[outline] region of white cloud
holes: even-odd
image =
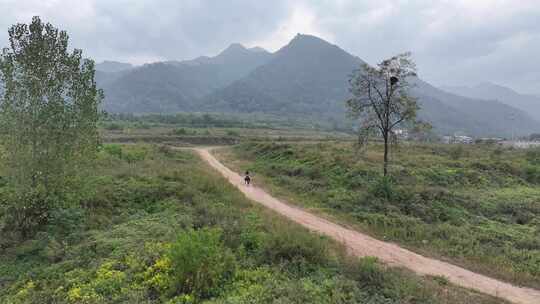
[[[267,49],[273,51],[277,50],[285,45],[298,33],[314,35],[329,41],[333,41],[333,35],[320,28],[317,22],[317,17],[313,11],[307,6],[297,2],[294,6],[290,7],[290,14],[287,19],[277,25],[277,27],[269,34],[262,39],[257,39],[247,43],[251,46],[259,46]]]

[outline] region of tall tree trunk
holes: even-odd
[[[383,135],[384,141],[384,158],[383,163],[384,161],[383,169],[384,167],[383,172],[384,176],[386,177],[388,172],[388,152],[389,148],[388,143],[388,133],[387,133]]]

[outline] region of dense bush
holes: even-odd
[[[234,257],[230,250],[224,247],[221,238],[221,231],[214,229],[203,229],[195,231],[188,231],[180,234],[177,240],[173,243],[167,256],[171,265],[171,269],[172,285],[167,292],[173,292],[173,294],[187,294],[203,299],[218,295],[221,287],[225,285],[227,281],[231,279],[234,273],[236,267]]]
[[[110,123],[105,124],[104,128],[107,130],[112,131],[120,131],[124,129],[124,126],[119,123],[112,122]]]
[[[292,229],[288,226],[283,227],[276,227],[274,233],[265,238],[262,247],[262,261],[266,263],[275,264],[287,264],[291,267],[300,267],[305,270],[310,265],[327,265],[330,261],[328,260],[329,254],[328,243],[317,235],[307,234],[304,231]]]
[[[176,135],[181,136],[186,135],[190,135],[193,133],[184,128],[179,128],[174,130],[173,129],[173,134]]]
[[[539,148],[536,148],[532,149],[528,149],[526,153],[526,157],[530,164],[531,163],[533,165],[540,165],[540,150]]]

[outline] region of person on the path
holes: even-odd
[[[250,185],[251,181],[251,179],[249,171],[246,171],[245,174],[244,181],[246,185]]]

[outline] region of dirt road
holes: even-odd
[[[241,176],[227,168],[213,156],[208,148],[195,149],[202,158],[218,171],[250,199],[265,206],[313,231],[326,235],[345,244],[349,251],[353,254],[361,257],[366,256],[373,256],[390,265],[404,267],[422,275],[444,276],[451,282],[457,285],[508,300],[515,303],[526,304],[540,304],[540,291],[528,288],[522,288],[481,275],[442,261],[428,258],[402,248],[395,244],[378,240],[354,230],[349,229],[324,219],[294,206],[289,205],[275,198],[260,188],[253,186],[245,186]]]

